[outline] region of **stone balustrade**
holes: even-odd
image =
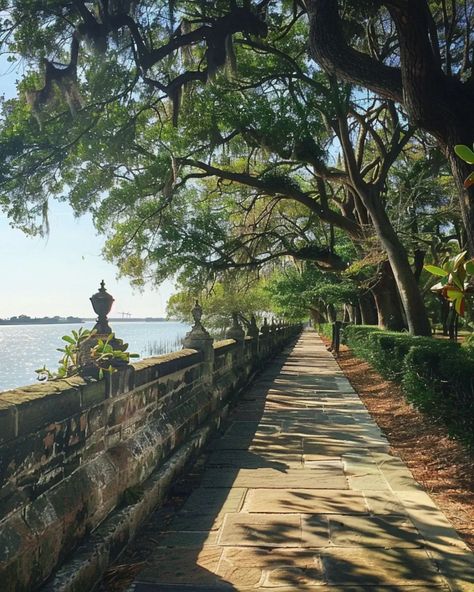
[[[172,482],[220,425],[233,399],[263,364],[299,334],[299,326],[278,326],[257,336],[215,342],[196,334],[196,325],[184,341],[188,348],[171,354],[143,360],[121,369],[102,380],[88,382],[78,377],[41,383],[0,393],[0,579],[2,592],[30,592],[40,588],[45,591],[89,591],[108,565],[120,553],[155,506],[160,503]]]

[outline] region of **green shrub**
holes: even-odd
[[[404,360],[411,347],[424,344],[429,344],[433,342],[433,338],[428,337],[415,337],[406,333],[386,332],[381,332],[371,335],[369,341],[372,348],[372,361],[374,366],[380,374],[386,378],[400,382],[402,378],[404,370]]]
[[[403,391],[406,397],[414,406],[427,413],[446,426],[450,434],[466,443],[469,447],[474,448],[474,358],[468,350],[453,343],[433,339],[431,343],[424,342],[411,347],[405,358],[402,385]]]
[[[400,382],[406,399],[416,407],[446,426],[450,434],[474,448],[474,353],[471,348],[463,347],[456,343],[429,337],[416,337],[403,333],[385,331],[373,326],[358,326],[350,325],[345,328],[345,336],[346,342],[356,356],[368,361],[380,374],[386,378]]]
[[[332,339],[332,330],[333,324],[331,323],[321,323],[320,325],[319,323],[317,329],[319,334],[327,338],[328,339]]]
[[[415,337],[407,333],[400,332],[386,331],[374,326],[356,326],[352,325],[347,327],[345,331],[347,344],[353,351],[355,355],[371,363],[376,370],[384,377],[392,380],[401,381],[403,370],[404,360],[410,349],[413,345],[432,342],[434,338],[420,337]]]
[[[371,362],[371,353],[370,338],[372,334],[381,333],[381,331],[377,326],[367,325],[346,325],[343,330],[344,338],[344,343],[348,345],[356,356]]]

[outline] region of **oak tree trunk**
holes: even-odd
[[[443,71],[437,41],[434,37],[430,12],[431,8],[425,0],[373,0],[372,4],[374,8],[384,4],[395,23],[400,53],[400,67],[391,67],[348,45],[339,13],[339,3],[335,0],[306,0],[310,23],[310,44],[312,56],[327,71],[341,79],[370,89],[378,95],[402,104],[413,124],[434,136],[449,161],[458,190],[461,215],[466,232],[467,248],[470,254],[474,258],[474,187],[465,190],[462,183],[472,169],[455,155],[453,147],[457,144],[473,145],[474,140],[474,85],[471,78],[464,81]]]
[[[409,330],[413,335],[422,335],[427,336],[431,335],[431,328],[424,303],[417,282],[410,265],[407,254],[390,221],[384,207],[379,193],[367,185],[359,194],[365,206],[369,212],[378,237],[388,257],[402,303]]]
[[[361,321],[363,325],[376,325],[378,322],[378,317],[377,310],[373,294],[371,292],[367,292],[360,295],[359,298],[359,305],[361,317]]]
[[[385,261],[380,268],[376,284],[372,288],[372,292],[376,305],[379,327],[389,330],[400,331],[406,328],[403,317],[400,305],[400,301],[394,276],[389,262]]]

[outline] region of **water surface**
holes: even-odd
[[[81,324],[21,325],[8,325],[0,326],[0,391],[33,383],[36,379],[35,369],[45,366],[56,371],[61,354],[56,349],[62,347],[64,343],[60,338],[66,334],[70,334],[73,329],[77,330],[81,327],[91,329],[93,325],[92,321]],[[114,321],[112,327],[116,336],[129,344],[129,351],[138,354],[143,358],[181,349],[181,340],[190,327],[180,322],[126,322]]]

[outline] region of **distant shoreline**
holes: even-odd
[[[27,325],[62,324],[81,324],[84,322],[83,319],[72,317],[68,319],[42,318],[14,319],[0,319],[0,325]]]
[[[96,322],[96,318],[84,318],[84,319],[76,317],[62,318],[57,319],[44,317],[46,318],[8,319],[0,319],[0,326],[37,325],[51,325],[74,324],[82,324],[86,322]],[[138,318],[129,318],[111,317],[108,321],[112,323],[123,322],[180,322],[175,319],[168,319],[159,317],[155,318],[154,317]]]

